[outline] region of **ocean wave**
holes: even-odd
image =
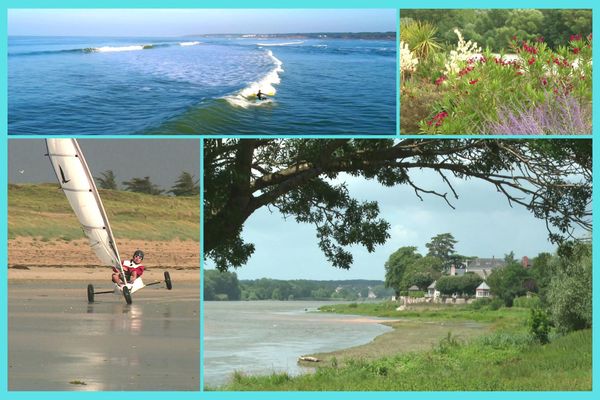
[[[294,42],[274,43],[256,43],[257,46],[267,47],[274,46],[288,46],[299,45],[304,43],[304,41],[296,41],[298,42]]]
[[[43,50],[19,53],[9,53],[10,56],[29,56],[55,54],[74,53],[102,53],[119,52],[136,51],[153,49],[161,47],[168,47],[172,45],[168,43],[159,43],[157,44],[141,44],[122,46],[110,46],[92,47],[56,50]]]
[[[197,41],[191,41],[187,42],[180,42],[179,45],[182,46],[193,46],[201,44],[201,42]]]
[[[112,52],[139,51],[141,50],[153,48],[153,45],[131,45],[127,46],[105,46],[93,48],[86,48],[82,51],[88,53],[97,52],[99,53]]]
[[[255,97],[259,90],[267,96],[273,96],[277,93],[274,85],[280,84],[281,80],[279,74],[284,71],[282,67],[282,61],[275,57],[271,51],[267,49],[267,55],[271,58],[275,65],[273,69],[257,82],[252,82],[247,86],[238,92],[225,98],[230,105],[245,108],[271,103],[270,99],[261,101],[257,101]]]

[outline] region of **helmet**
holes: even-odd
[[[143,261],[144,257],[144,252],[140,250],[136,250],[133,254],[133,258],[137,257],[135,256],[140,256]]]

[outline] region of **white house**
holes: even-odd
[[[486,283],[484,280],[476,289],[476,298],[487,298],[491,297],[490,288]]]
[[[427,287],[427,293],[426,297],[435,298],[441,297],[440,296],[440,292],[436,289],[436,285],[437,281],[435,281]]]

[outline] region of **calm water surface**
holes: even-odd
[[[330,302],[300,301],[287,302],[269,301],[257,301],[253,302],[204,302],[204,385],[215,386],[227,383],[235,370],[250,374],[266,374],[286,371],[291,374],[299,374],[310,370],[297,366],[298,356],[319,352],[332,351],[368,343],[377,336],[393,329],[378,322],[387,320],[380,318],[322,313],[317,312],[317,308]]]

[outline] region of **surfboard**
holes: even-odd
[[[117,247],[107,216],[92,175],[82,152],[76,139],[46,139],[47,155],[48,156],[61,188],[74,212],[89,243],[95,254],[104,265],[116,268],[123,273],[121,261]]]

